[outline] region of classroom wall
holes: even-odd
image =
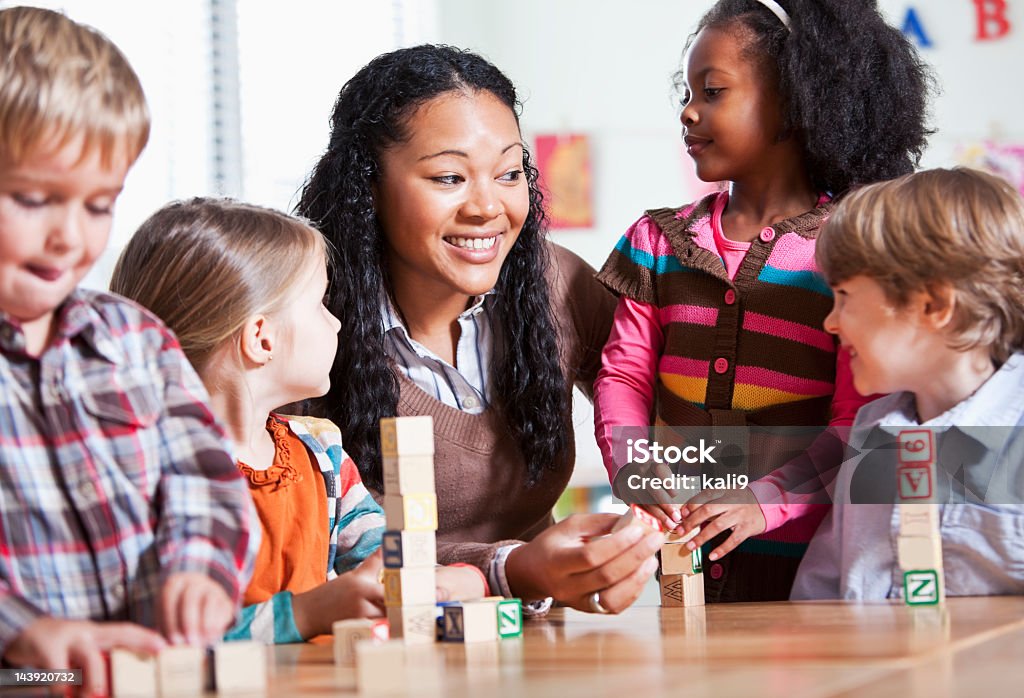
[[[552,237],[599,267],[623,231],[647,208],[680,204],[692,199],[698,183],[682,148],[671,76],[679,63],[684,43],[704,11],[713,5],[713,0],[634,0],[628,3],[585,0],[519,0],[513,3],[482,3],[477,0],[438,0],[439,40],[485,54],[517,84],[524,102],[522,125],[528,142],[538,133],[582,133],[590,135],[595,222],[592,229],[553,232]],[[1024,143],[1024,95],[1017,72],[1024,58],[1024,0],[1006,0],[1011,31],[1006,38],[978,43],[975,0],[881,0],[879,6],[890,21],[900,27],[912,6],[934,47],[920,51],[933,68],[941,91],[934,101],[932,124],[936,127],[923,166],[954,165],[957,145],[991,139],[1007,143]],[[593,438],[592,411],[586,400],[576,400],[578,460],[575,485],[607,482]],[[999,0],[977,0],[989,10]]]

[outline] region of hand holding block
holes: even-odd
[[[268,661],[267,648],[264,644],[257,642],[239,642],[220,643],[211,648],[213,665],[214,687],[217,693],[230,693],[235,692],[258,693],[266,691]]]
[[[359,641],[367,641],[381,643],[388,641],[390,636],[388,622],[384,619],[347,619],[333,622],[332,629],[334,644],[334,660],[336,665],[355,665],[355,643]]]
[[[622,515],[611,531],[612,534],[632,524],[642,525],[647,528],[651,532],[665,532],[659,520],[638,505],[631,503],[629,511]]]
[[[121,649],[114,649],[110,651],[109,660],[111,695],[115,698],[146,698],[151,697],[155,698],[158,694],[156,667],[156,656],[137,653],[129,650]]]
[[[384,599],[387,607],[426,605],[436,603],[437,594],[436,589],[436,575],[434,567],[418,568],[405,568],[396,569],[383,569]]]
[[[436,534],[433,530],[427,531],[393,530],[384,532],[382,540],[383,563],[385,568],[420,567],[436,567]]]
[[[380,420],[381,450],[383,456],[405,456],[432,455],[434,451],[434,434],[432,416],[412,416],[408,417],[385,418]]]
[[[387,526],[390,530],[433,531],[437,529],[437,512],[436,495],[432,493],[419,493],[421,494],[398,495],[386,494],[383,499],[383,505]]]
[[[384,489],[386,494],[411,494],[435,492],[434,462],[432,454],[413,456],[382,456]]]
[[[690,552],[683,543],[665,543],[661,549],[661,571],[663,575],[694,575],[702,572],[702,553],[699,547]]]
[[[703,574],[685,575],[664,575],[660,576],[661,596],[661,605],[665,607],[687,607],[704,605],[704,585]]]
[[[428,605],[414,606],[387,607],[387,616],[390,628],[390,638],[395,639],[400,639],[407,644],[421,644],[434,643],[437,638],[437,620],[440,608],[434,603]]]
[[[498,639],[498,616],[495,602],[490,601],[477,601],[473,602],[454,602],[443,605],[443,630],[442,639],[447,642],[462,642],[466,643],[482,641],[492,641]]]
[[[157,655],[157,678],[161,697],[172,696],[193,696],[202,694],[205,674],[203,668],[204,652],[200,647],[184,646],[172,646],[164,649]]]
[[[680,535],[673,532],[669,532],[665,543],[686,543],[695,537],[700,533],[701,527],[697,526],[684,534]]]

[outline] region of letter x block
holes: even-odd
[[[704,582],[702,573],[696,574],[682,574],[670,575],[662,574],[660,578],[661,592],[661,606],[666,607],[682,607],[701,606],[705,605],[704,592]]]
[[[409,456],[432,455],[434,451],[434,434],[432,416],[412,416],[408,417],[385,418],[380,420],[381,449],[383,456]]]
[[[456,602],[443,605],[443,622],[442,639],[447,642],[461,642],[465,643],[494,640],[498,639],[498,613],[494,602],[481,600],[473,602]]]
[[[433,492],[407,495],[396,495],[386,494],[383,499],[383,505],[387,526],[390,530],[433,531],[437,529],[437,507],[436,496]]]
[[[666,543],[661,548],[661,574],[666,575],[694,575],[702,572],[702,553],[699,547],[690,552],[683,543]]]

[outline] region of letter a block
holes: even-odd
[[[398,531],[385,531],[382,540],[383,563],[386,568],[419,567],[434,567],[436,563],[436,535],[434,531]]]
[[[660,579],[661,591],[661,606],[666,607],[680,607],[703,606],[705,602],[704,597],[704,582],[702,573],[694,574],[661,575]]]
[[[437,510],[436,495],[432,493],[419,493],[421,494],[397,495],[386,494],[383,499],[383,506],[388,530],[425,531],[433,531],[437,529]]]
[[[907,605],[937,605],[944,599],[944,593],[940,570],[930,570],[912,570],[905,572],[903,578],[904,598]]]
[[[434,437],[432,416],[413,416],[409,417],[386,418],[380,420],[381,449],[383,456],[411,456],[434,455]]]

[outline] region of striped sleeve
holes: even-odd
[[[229,641],[251,640],[269,644],[282,644],[304,642],[295,623],[292,601],[292,591],[283,591],[273,595],[268,601],[243,607],[235,623],[225,635],[224,640]]]
[[[597,278],[615,293],[641,303],[656,304],[655,278],[658,273],[682,269],[668,241],[658,226],[650,217],[645,215],[632,225],[620,239],[599,273]]]
[[[340,574],[354,568],[380,547],[385,526],[383,511],[372,497],[362,481],[354,461],[339,447],[333,454],[330,450],[332,461],[338,458],[337,476],[339,496],[337,502],[337,523],[332,532],[333,568],[336,573]]]

